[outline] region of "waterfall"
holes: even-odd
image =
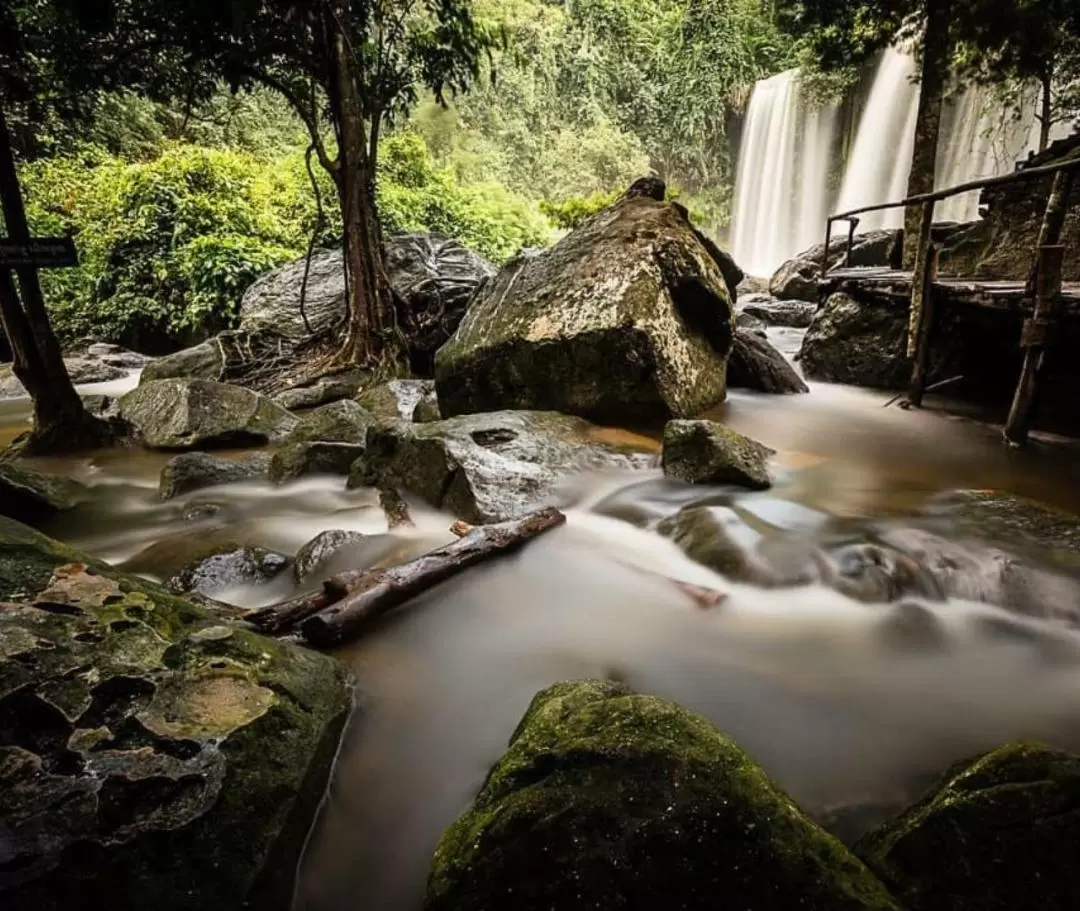
[[[823,230],[828,204],[828,172],[837,119],[835,107],[813,109],[803,100],[796,69],[757,83],[750,101],[738,161],[732,235],[732,253],[745,271],[753,275],[769,275],[786,260],[817,241]]]
[[[885,51],[877,67],[864,110],[859,122],[855,140],[845,173],[837,206],[837,212],[900,199],[906,195],[907,181],[912,159],[919,89],[912,81],[915,71],[914,59],[910,56],[890,48]],[[859,232],[903,224],[903,210],[889,210],[860,216]]]

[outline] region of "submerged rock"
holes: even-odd
[[[507,752],[489,774],[473,806],[444,834],[435,853],[425,905],[427,911],[532,911],[555,908],[732,909],[800,908],[838,911],[899,909],[880,882],[843,846],[808,819],[735,744],[709,722],[669,702],[609,683],[589,681],[557,684],[537,694],[513,736]]]
[[[269,581],[279,575],[289,567],[289,560],[286,556],[258,547],[248,546],[212,554],[185,568],[166,582],[169,590],[179,593],[195,593],[206,596],[213,596],[235,586]]]
[[[368,432],[367,450],[350,471],[349,486],[388,486],[410,492],[436,507],[474,524],[513,519],[548,501],[564,474],[588,468],[631,468],[648,464],[648,457],[628,454],[619,448],[597,442],[591,432],[595,429],[582,419],[549,412],[498,412],[453,418],[424,424],[375,425]]]
[[[298,422],[295,417],[266,397],[241,387],[202,380],[169,379],[142,384],[121,398],[120,411],[122,418],[133,426],[148,447],[158,449],[194,449],[198,447],[261,444],[284,437]]]
[[[14,522],[0,519],[0,750],[0,906],[49,911],[159,908],[228,911],[243,907],[280,907],[323,789],[351,699],[345,671],[332,659],[233,627],[148,582],[124,576]]]
[[[435,401],[435,386],[432,380],[393,380],[365,390],[356,398],[357,402],[382,421],[413,420],[415,411],[423,402]]]
[[[86,487],[73,479],[45,474],[31,469],[16,461],[0,461],[0,515],[23,522],[34,524],[72,507],[88,494]]]
[[[294,578],[300,583],[307,581],[318,573],[320,569],[344,547],[364,541],[369,537],[361,533],[347,530],[328,530],[322,532],[302,547],[296,554],[293,567]]]
[[[1073,848],[1080,834],[1080,757],[1031,744],[1011,743],[977,759],[956,765],[922,801],[858,842],[855,850],[911,911],[1013,911],[1024,908],[1064,911],[1075,907],[1080,891],[1080,871]]]
[[[219,485],[266,477],[272,457],[265,453],[256,453],[238,460],[223,459],[201,452],[180,454],[169,460],[162,470],[159,483],[159,494],[162,500],[167,500],[196,490]]]
[[[446,416],[504,409],[554,410],[609,423],[631,423],[696,414],[725,398],[725,360],[732,343],[732,303],[722,272],[679,207],[644,196],[626,197],[590,218],[544,254],[514,259],[477,292],[460,327],[435,358],[439,405]]]
[[[768,469],[768,462],[773,450],[721,424],[705,420],[677,420],[668,422],[664,430],[662,464],[665,475],[690,484],[735,484],[755,489],[766,489],[772,485]]]
[[[744,328],[738,328],[735,333],[734,344],[728,359],[727,382],[730,387],[747,389],[774,394],[794,394],[807,393],[809,389],[786,358],[770,344],[766,338]]]

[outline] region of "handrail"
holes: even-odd
[[[867,213],[922,204],[932,204],[958,194],[984,188],[1009,184],[1054,174],[1062,171],[1080,167],[1080,155],[1067,161],[1030,168],[1022,168],[1009,174],[976,180],[944,189],[908,197],[901,201],[861,207],[829,216],[827,220],[825,244],[820,277],[824,278],[829,270],[829,248],[831,244],[832,226],[835,221],[847,220],[850,224],[845,264],[849,266],[854,234],[859,221],[857,216]]]

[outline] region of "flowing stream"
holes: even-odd
[[[1076,449],[1038,444],[1023,453],[1005,450],[992,427],[944,414],[883,408],[884,394],[813,383],[811,395],[770,397],[734,391],[716,416],[777,450],[778,485],[765,493],[667,483],[657,471],[568,477],[560,496],[570,521],[513,557],[479,567],[424,595],[340,654],[358,678],[358,710],[349,726],[322,816],[313,831],[297,884],[295,907],[304,911],[416,911],[431,853],[441,832],[467,805],[537,689],[560,679],[614,677],[705,714],[737,739],[812,815],[833,821],[850,808],[901,805],[952,761],[1017,736],[1080,747],[1080,637],[1063,623],[1017,616],[999,608],[956,599],[926,604],[938,631],[929,641],[896,639],[891,606],[856,602],[818,584],[780,590],[737,584],[693,562],[654,529],[658,521],[692,502],[726,506],[746,539],[861,540],[871,532],[911,526],[933,497],[952,488],[999,488],[1080,510]],[[157,475],[167,455],[128,450],[41,464],[91,483],[94,497],[45,530],[107,559],[169,574],[184,561],[185,543],[224,533],[290,554],[324,528],[350,528],[373,536],[335,558],[344,567],[420,552],[447,540],[450,518],[417,508],[418,529],[391,537],[371,491],[346,491],[341,478],[310,478],[280,488],[256,482],[222,486],[162,504],[156,495]],[[275,601],[297,588],[287,576],[217,595],[249,606]],[[685,580],[728,593],[721,607],[703,611],[669,580]],[[25,422],[26,403],[7,403],[0,413],[0,433]],[[196,502],[216,502],[222,510],[212,517],[184,518]],[[782,349],[796,346],[797,332],[771,332]],[[1063,598],[1080,597],[1073,579],[1062,578]]]

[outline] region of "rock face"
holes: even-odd
[[[414,412],[422,402],[429,402],[435,399],[435,385],[431,380],[398,379],[364,390],[355,400],[377,418],[384,421],[413,420]]]
[[[143,383],[120,400],[120,416],[135,428],[146,445],[152,448],[170,450],[231,445],[261,444],[284,437],[297,423],[296,418],[271,400],[245,388],[202,380],[172,379]]]
[[[0,842],[3,846],[0,901],[4,908],[50,911],[109,908],[228,911],[247,906],[279,908],[288,903],[289,880],[323,788],[351,698],[343,669],[329,658],[236,629],[145,581],[123,576],[14,522],[0,520],[0,721]]]
[[[787,359],[769,343],[767,339],[753,331],[739,327],[736,331],[733,347],[728,359],[727,374],[727,385],[736,388],[744,388],[772,394],[792,394],[809,392],[808,388]]]
[[[374,425],[368,432],[367,449],[350,471],[349,486],[390,486],[410,492],[436,507],[472,523],[498,522],[517,517],[548,501],[564,473],[591,468],[629,468],[647,465],[648,457],[631,455],[609,445],[598,443],[591,435],[592,427],[581,419],[555,413],[533,412],[495,412],[421,424]]]
[[[453,333],[465,312],[466,305],[474,290],[495,272],[486,260],[454,241],[427,234],[410,234],[387,238],[385,245],[389,280],[400,303],[399,323],[408,340],[413,372],[431,376],[435,353]],[[298,307],[305,269],[304,258],[264,275],[246,291],[241,306],[241,328],[249,331],[265,327],[297,339],[310,334]],[[341,250],[323,250],[313,254],[305,297],[305,310],[312,330],[317,332],[334,325],[345,317],[345,287]]]
[[[857,844],[856,850],[911,911],[945,911],[949,909],[978,909],[982,911],[1013,911],[1020,908],[1067,909],[1075,907],[1080,891],[1080,869],[1070,848],[1080,836],[1080,757],[1029,744],[1013,743],[953,769],[925,799]]]
[[[425,911],[537,911],[554,908],[705,909],[899,909],[884,888],[854,856],[802,814],[737,745],[707,721],[659,698],[633,694],[620,685],[595,681],[557,684],[538,694],[514,734],[508,750],[489,775],[473,806],[443,835],[432,864]]]
[[[818,308],[815,302],[804,300],[780,300],[767,295],[749,295],[740,302],[740,312],[757,318],[767,325],[796,328],[808,328]]]
[[[14,461],[0,461],[0,515],[16,520],[33,524],[72,507],[87,494],[86,487],[72,479],[40,473]]]
[[[634,422],[695,414],[722,400],[725,393],[725,360],[732,343],[732,305],[722,272],[677,206],[644,197],[625,198],[598,213],[543,254],[515,259],[478,291],[454,337],[440,350],[435,363],[438,399],[444,416],[504,409],[555,410],[604,422]]]
[[[755,489],[765,489],[771,486],[767,461],[774,451],[732,430],[724,425],[704,420],[676,420],[668,422],[664,429],[662,462],[665,475],[692,484],[735,484]]]
[[[818,297],[817,283],[821,270],[824,251],[824,242],[802,253],[782,265],[773,276],[769,284],[769,292],[772,296],[783,300],[816,301]],[[885,230],[856,235],[852,249],[850,263],[851,267],[899,265],[901,256],[901,232],[894,230]],[[830,269],[838,266],[846,259],[846,237],[833,237],[830,246]]]
[[[266,476],[270,465],[271,457],[264,453],[257,453],[240,460],[221,459],[203,452],[193,452],[179,455],[169,460],[162,469],[159,485],[160,499],[167,500],[203,488],[253,479]]]
[[[110,365],[103,360],[87,357],[65,358],[65,364],[72,382],[78,385],[104,382],[121,379],[126,375],[126,370]],[[27,396],[27,392],[15,375],[11,366],[3,363],[0,367],[0,400],[12,398],[22,398]]]

